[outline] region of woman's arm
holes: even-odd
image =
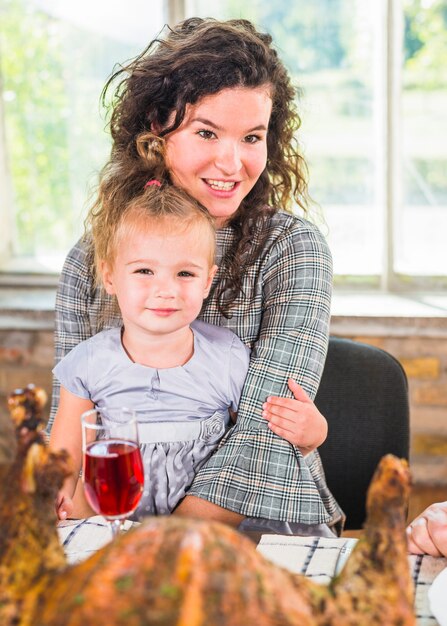
[[[90,271],[90,261],[86,245],[80,240],[70,251],[67,256],[60,277],[56,296],[55,309],[55,365],[79,343],[92,335],[95,331],[91,329],[89,310],[92,287]],[[60,384],[58,379],[53,375],[53,387],[51,413],[47,428],[50,432],[59,404]]]
[[[332,289],[332,258],[326,242],[317,228],[305,221],[286,217],[277,219],[278,235],[264,257],[261,271],[246,279],[255,282],[255,292],[262,285],[262,305],[254,299],[246,304],[247,314],[238,318],[235,311],[230,327],[243,339],[250,333],[258,339],[253,343],[250,365],[238,411],[238,422],[225,437],[220,446],[198,473],[187,497],[197,496],[222,507],[246,516],[306,523],[333,523],[342,518],[342,513],[326,486],[321,463],[316,451],[306,463],[300,450],[277,436],[269,429],[267,420],[262,417],[263,406],[268,397],[292,398],[292,393],[286,382],[291,378],[303,388],[312,401],[316,393],[324,367],[329,335],[330,305]],[[262,308],[261,323],[255,327],[258,317],[256,307]],[[247,285],[246,293],[253,293],[252,285]],[[253,323],[253,328],[247,328],[247,320]],[[205,319],[213,321],[210,313]],[[281,219],[287,226],[282,228]]]
[[[185,517],[204,519],[211,521],[217,521],[228,525],[237,528],[245,518],[244,516],[219,506],[201,498],[193,496],[186,496],[180,504],[178,505],[173,514]]]
[[[332,258],[327,243],[317,228],[307,223],[303,226],[296,225],[283,234],[271,248],[265,260],[262,276],[263,308],[258,337],[253,346],[251,362],[239,410],[239,416],[263,404],[268,396],[293,398],[293,394],[287,385],[290,378],[297,382],[313,401],[319,385],[325,361],[329,336],[330,309],[332,289]]]
[[[315,405],[313,400],[321,378],[325,360],[329,335],[330,305],[332,289],[332,258],[326,242],[319,231],[308,223],[304,228],[293,229],[284,235],[271,250],[266,262],[264,273],[264,311],[259,339],[253,349],[260,357],[251,364],[249,375],[253,376],[244,389],[245,398],[248,384],[252,387],[265,388],[265,382],[279,389],[276,393],[268,394],[262,406],[262,413],[272,431],[297,447],[303,455],[308,454],[324,442],[327,435],[327,422]],[[266,381],[264,373],[271,374]]]
[[[101,324],[101,320],[112,316],[113,305],[109,296],[95,287],[91,269],[92,262],[89,242],[85,239],[81,239],[72,249],[67,256],[61,274],[56,297],[55,310],[55,365],[80,342],[95,334],[105,326]],[[49,433],[59,404],[59,394],[60,384],[57,378],[53,377],[52,407],[47,429]]]
[[[78,489],[77,493],[78,479],[82,464],[82,442],[81,417],[82,413],[94,407],[90,400],[76,396],[61,386],[60,391],[60,400],[50,437],[50,447],[56,450],[65,449],[69,453],[72,460],[73,468],[72,474],[68,477],[59,493],[56,507],[59,519],[64,519],[71,516],[82,517],[86,514]],[[76,501],[74,503],[74,496],[77,491]]]

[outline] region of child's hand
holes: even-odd
[[[308,454],[324,442],[327,436],[327,421],[301,386],[290,378],[287,385],[294,395],[295,399],[276,397],[269,397],[263,406],[263,416],[268,420],[270,429],[276,434],[298,447],[303,454]]]
[[[67,494],[62,491],[60,491],[57,498],[56,503],[56,512],[59,520],[64,520],[68,518],[72,514],[74,507],[73,501]]]

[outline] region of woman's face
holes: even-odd
[[[266,166],[267,156],[267,132],[272,107],[269,86],[256,88],[239,87],[224,89],[216,94],[204,97],[195,104],[187,106],[184,120],[179,128],[166,136],[167,152],[167,163],[172,175],[174,183],[182,188],[204,205],[215,219],[218,227],[225,225],[238,209],[242,201],[252,189]]]

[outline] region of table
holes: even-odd
[[[315,537],[302,537],[267,535],[263,535],[257,549],[267,558],[292,572],[305,575],[320,583],[327,584],[342,568],[358,539],[348,538],[336,538],[332,539]],[[447,558],[436,558],[428,556],[409,555],[409,564],[415,586],[415,610],[418,626],[438,626],[438,622],[431,613],[427,595],[428,589],[434,579],[441,571],[447,567]]]
[[[262,535],[256,549],[268,559],[292,572],[305,575],[322,584],[328,583],[335,574],[343,567],[357,540],[353,538],[300,537],[277,535]],[[99,515],[81,520],[70,520],[58,523],[58,533],[69,563],[81,562],[111,540],[111,532],[104,518]],[[415,585],[415,612],[419,626],[438,626],[438,623],[431,613],[428,601],[427,592],[431,583],[440,572],[447,567],[447,558],[409,555],[409,563]],[[125,521],[125,530],[129,529],[135,524]]]

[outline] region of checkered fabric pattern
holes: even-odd
[[[326,487],[323,469],[317,451],[304,460],[298,449],[272,433],[261,415],[263,402],[270,395],[291,396],[286,380],[291,376],[314,398],[322,374],[328,342],[332,280],[332,259],[326,242],[317,227],[302,218],[278,211],[267,223],[267,235],[262,254],[244,273],[243,287],[229,320],[219,313],[213,289],[203,308],[200,318],[207,322],[231,328],[252,350],[250,366],[242,394],[236,426],[228,432],[217,451],[199,472],[190,490],[191,494],[247,516],[311,524],[335,524],[343,518],[342,512]],[[104,309],[111,310],[111,301],[92,284],[88,246],[79,242],[70,253],[63,268],[56,301],[56,362],[80,342],[98,331],[98,322]],[[234,234],[229,226],[217,232],[218,266],[233,242]],[[55,380],[53,399],[53,414],[58,398],[58,386]],[[223,278],[218,272],[212,288]],[[109,325],[117,325],[121,321],[115,317]]]
[[[356,543],[357,539],[343,538],[333,539],[322,537],[304,537],[273,535],[263,535],[257,548],[264,556],[276,564],[294,573],[301,574],[311,578],[316,582],[326,584],[341,570]],[[58,526],[58,533],[68,561],[73,564],[84,560],[111,540],[111,531],[106,521],[100,515],[82,520],[72,520],[60,522]],[[436,576],[447,567],[447,559],[410,555],[409,562],[415,587],[415,610],[418,626],[436,626],[438,623],[431,613],[427,592],[430,586]],[[139,524],[126,521],[125,530]]]
[[[307,576],[319,583],[327,584],[336,575],[340,572],[358,540],[349,538],[299,537],[274,535],[263,535],[257,549],[267,558],[277,564],[295,573]],[[436,558],[425,555],[409,555],[409,564],[414,584],[415,595],[414,604],[418,626],[437,626],[438,623],[431,611],[428,596],[428,589],[437,575],[447,567],[447,558]]]
[[[69,564],[75,564],[83,561],[107,544],[112,540],[112,535],[110,525],[103,516],[98,515],[89,518],[72,520],[66,520],[58,523],[58,533],[60,542],[64,549],[65,555]],[[125,520],[122,525],[122,531],[126,531],[135,526],[139,526],[139,523]]]

